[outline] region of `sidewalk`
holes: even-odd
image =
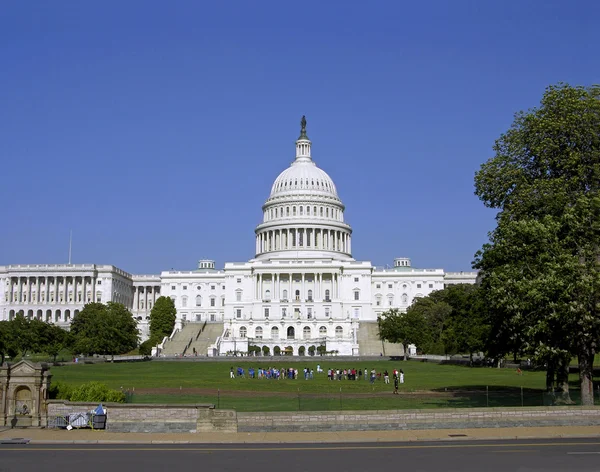
[[[17,438],[28,439],[30,444],[263,444],[308,443],[404,442],[425,441],[522,439],[543,438],[565,438],[600,437],[600,426],[581,426],[579,427],[533,427],[511,428],[481,428],[454,430],[450,429],[377,431],[358,432],[354,431],[310,433],[167,433],[163,434],[151,433],[116,433],[105,431],[80,430],[16,429],[8,429],[0,430],[0,443]]]

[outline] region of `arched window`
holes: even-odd
[[[299,208],[299,215],[303,215],[303,208],[301,205]]]
[[[246,338],[247,336],[247,328],[245,326],[241,326],[243,327],[240,327],[240,331],[239,331],[241,339],[242,338]]]
[[[331,290],[327,289],[325,291],[325,301],[330,301],[330,291]]]
[[[197,295],[196,298],[196,306],[201,306],[202,304],[202,299],[201,295]]]
[[[308,205],[306,208],[306,214],[309,215],[310,215],[310,208]]]
[[[381,295],[377,295],[376,298],[376,306],[381,306],[382,302],[382,297]]]
[[[318,207],[314,206],[313,211],[313,215],[317,216],[315,215],[317,215],[317,208]]]
[[[278,327],[274,326],[271,330],[271,338],[275,340],[279,339],[279,331]]]
[[[188,297],[184,296],[182,298],[182,307],[187,307],[187,298]]]
[[[337,326],[335,329],[335,337],[338,338],[342,338],[343,336],[343,330],[342,326]]]
[[[294,206],[292,210],[293,216],[296,216],[296,207]]]
[[[394,299],[393,294],[392,296],[391,294],[387,296],[388,300],[388,304],[389,306],[393,306],[393,303]]]
[[[300,301],[300,290],[296,290],[295,293],[295,299],[296,301]]]
[[[308,340],[306,339],[310,339],[311,335],[311,331],[310,327],[307,326],[303,328],[303,339]]]
[[[319,335],[322,336],[326,336],[327,334],[327,327],[325,326],[321,326],[319,329]]]
[[[271,294],[270,290],[267,289],[265,292],[265,299],[266,301],[270,301],[271,299]]]
[[[288,207],[286,207],[286,216],[289,216],[290,214],[290,208]]]
[[[242,302],[242,292],[243,294],[242,290],[236,290],[236,301],[240,302],[241,300]]]
[[[403,304],[407,304],[408,302],[408,298],[407,294],[403,294],[402,297],[402,302]]]
[[[329,209],[327,206],[326,211],[326,217],[329,217]]]
[[[295,331],[294,327],[291,326],[287,328],[287,338],[288,340],[292,340],[295,339]]]
[[[307,293],[308,301],[312,301],[313,299],[313,291],[309,289]]]
[[[287,290],[284,289],[282,293],[282,296],[283,300],[287,300],[288,298],[288,294]]]
[[[320,216],[323,217],[323,207],[320,207]]]
[[[255,338],[260,339],[262,339],[263,335],[263,328],[259,326],[260,327],[256,327],[255,332]]]

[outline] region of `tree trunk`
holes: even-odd
[[[546,391],[551,392],[554,390],[554,385],[556,369],[554,360],[549,359],[547,362],[546,381]]]
[[[558,404],[574,404],[570,397],[568,380],[569,370],[570,356],[564,356],[559,359],[557,364],[556,379],[557,383],[556,402]]]
[[[581,394],[581,405],[594,405],[593,384],[593,371],[594,349],[591,347],[584,347],[580,352],[578,356]]]
[[[404,343],[403,344],[404,360],[405,361],[409,360],[408,359],[407,354],[407,348],[408,344],[406,342]]]

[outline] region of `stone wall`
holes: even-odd
[[[420,410],[345,411],[313,412],[237,413],[238,432],[299,432],[344,431],[396,430],[444,429],[483,428],[513,427],[526,426],[580,426],[600,425],[600,407],[533,407],[531,408],[491,408]]]
[[[600,407],[558,407],[445,409],[429,410],[385,410],[363,411],[240,413],[233,410],[216,410],[213,405],[193,404],[181,405],[108,403],[103,405],[107,410],[106,430],[118,432],[303,432],[338,431],[452,429],[542,426],[600,426]],[[62,416],[72,413],[87,412],[97,407],[96,403],[73,403],[60,400],[50,400],[47,405],[48,421],[57,416]]]
[[[176,432],[237,432],[237,423],[235,411],[231,410],[215,410],[214,405],[204,404],[188,404],[176,405],[154,404],[132,404],[108,403],[103,405],[107,412],[106,430],[116,432],[157,432],[161,433]],[[63,416],[71,413],[88,412],[98,407],[98,403],[70,402],[59,400],[50,400],[47,405],[48,419],[52,425],[51,419],[57,416]]]

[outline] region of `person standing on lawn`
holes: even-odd
[[[398,390],[399,386],[399,379],[398,375],[395,375],[394,378],[394,389],[393,394],[399,394]]]

